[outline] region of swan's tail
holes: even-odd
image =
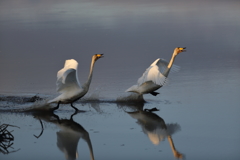
[[[126,92],[136,92],[136,89],[139,87],[136,85],[134,85],[132,86],[125,91]]]

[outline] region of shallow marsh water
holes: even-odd
[[[94,156],[97,160],[116,159],[175,159],[171,147],[173,141],[176,150],[187,159],[240,159],[240,128],[239,124],[240,102],[240,49],[239,45],[240,21],[240,1],[174,1],[110,1],[106,0],[94,1],[42,1],[12,0],[0,2],[0,124],[10,124],[18,127],[9,126],[7,130],[14,136],[13,145],[7,149],[6,154],[0,153],[0,159],[74,159],[77,151],[79,159],[90,159],[89,138],[91,142]],[[83,83],[88,75],[90,59],[94,53],[104,53],[105,57],[96,62],[92,83],[89,92],[85,98],[75,103],[76,107],[85,111],[70,117],[75,111],[68,105],[64,105],[53,114],[38,112],[14,112],[20,109],[39,108],[45,101],[57,95],[55,88],[56,72],[63,67],[65,59],[75,58],[79,63],[79,79]],[[181,66],[181,71],[169,75],[169,83],[159,90],[160,95],[154,97],[150,95],[144,95],[146,103],[135,103],[129,99],[130,94],[124,92],[127,88],[136,83],[138,79],[149,65],[157,58],[170,59],[173,49],[178,46],[187,48],[187,52],[180,54],[176,59],[175,64]],[[36,102],[29,102],[25,97],[32,97],[36,95],[44,99]],[[145,112],[144,109],[150,109],[155,107],[160,110],[153,113]],[[125,100],[124,103],[119,103],[118,99]],[[163,121],[167,125],[165,130]]]

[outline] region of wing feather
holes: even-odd
[[[143,74],[138,80],[138,84],[139,86],[146,82],[151,81],[156,84],[161,85],[161,86],[165,84],[167,80],[167,77],[163,75],[167,69],[168,64],[170,63],[166,61],[166,60],[158,58],[149,66]],[[175,72],[179,70],[180,68],[180,67],[176,65],[172,65],[170,72]]]
[[[157,64],[159,60],[160,59],[158,59],[154,61],[146,70],[143,74],[138,80],[138,84],[139,86],[144,83],[150,81],[152,81],[154,83],[162,86],[164,83],[166,79],[166,78],[159,70],[159,68]]]
[[[72,59],[68,60],[66,60],[65,63],[64,68],[58,71],[57,76],[57,83],[56,81],[57,91],[61,93],[62,93],[70,88],[82,88],[80,83],[78,79],[77,69],[78,65],[78,62],[76,60]]]
[[[159,61],[155,64],[159,67],[159,71],[162,73],[164,73],[167,68],[167,67],[169,63],[169,62],[164,59],[159,59]],[[178,72],[180,69],[180,67],[176,65],[173,64],[171,68],[170,73],[174,72]]]

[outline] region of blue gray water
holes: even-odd
[[[99,160],[114,159],[174,159],[177,154],[188,159],[231,159],[235,160],[240,158],[240,128],[239,124],[240,102],[239,98],[240,92],[240,36],[240,1],[229,0],[193,1],[188,0],[156,1],[130,0],[112,1],[108,0],[88,1],[63,0],[55,1],[2,0],[0,5],[0,125],[9,124],[5,131],[9,131],[14,136],[14,140],[10,141],[11,147],[6,148],[0,147],[0,159],[76,159],[76,151],[80,159],[90,159],[89,138],[91,143],[94,157]],[[105,57],[97,61],[94,69],[93,78],[89,92],[83,99],[75,103],[76,107],[84,111],[71,117],[74,111],[69,105],[64,105],[52,114],[37,112],[15,112],[16,109],[36,108],[44,104],[46,100],[57,96],[55,85],[57,71],[62,68],[66,59],[76,59],[79,63],[78,74],[82,84],[87,78],[90,65],[91,56],[97,53],[104,53]],[[187,52],[182,53],[175,59],[175,64],[181,67],[180,71],[169,75],[169,82],[159,90],[160,95],[154,97],[150,95],[143,96],[147,103],[133,103],[125,91],[129,87],[133,85],[151,63],[158,58],[169,60],[175,47],[187,47]],[[36,95],[43,99],[36,102],[27,102],[28,98]],[[144,110],[157,107],[158,111],[152,113]],[[118,103],[119,98],[126,103]],[[175,145],[175,150],[171,148],[171,144]]]

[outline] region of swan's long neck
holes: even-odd
[[[87,91],[89,87],[92,79],[93,70],[95,62],[94,58],[92,58],[91,65],[90,66],[90,70],[88,78],[85,84],[85,85],[87,89]]]
[[[87,142],[90,153],[91,160],[94,160],[94,155],[91,141],[88,134],[87,133],[87,137],[84,137],[85,141]]]
[[[175,59],[177,54],[174,52],[176,51],[174,51],[171,58],[166,70],[165,71],[163,74],[166,78],[167,77],[170,71]]]

